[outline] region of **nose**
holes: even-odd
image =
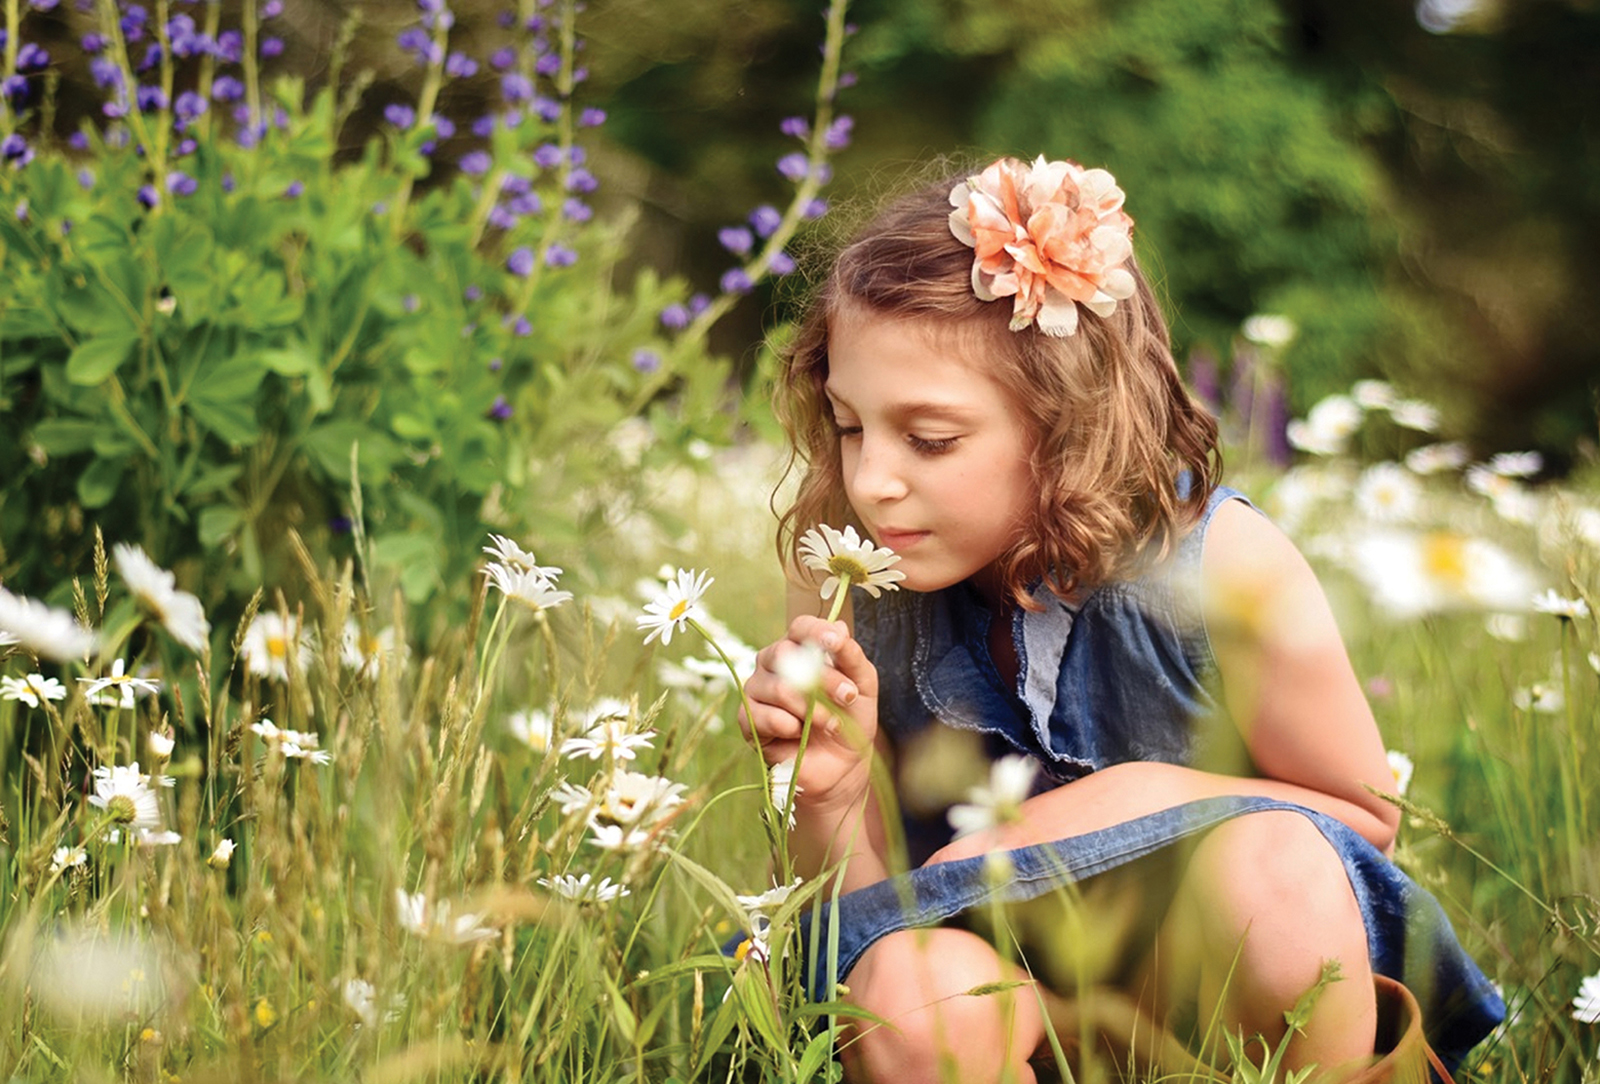
[[[877,504],[898,499],[906,495],[907,487],[898,450],[892,441],[865,434],[851,462],[847,460],[845,465],[849,494],[853,502]]]

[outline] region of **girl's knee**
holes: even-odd
[[[958,929],[901,931],[884,938],[871,947],[848,976],[849,1000],[883,1023],[864,1020],[855,1024],[841,1051],[851,1080],[876,1082],[999,1081],[1032,1081],[1026,1062],[1043,1038],[1043,1016],[1025,971],[1001,959],[990,944],[973,934]],[[1021,985],[1000,989],[1012,981]]]

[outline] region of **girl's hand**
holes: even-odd
[[[744,683],[751,717],[741,710],[739,720],[746,739],[755,742],[769,765],[795,759],[808,710],[814,712],[809,738],[799,765],[797,809],[841,808],[860,799],[867,791],[872,749],[877,730],[878,673],[842,621],[828,622],[817,616],[799,616],[790,623],[788,635],[758,652],[756,672]],[[779,674],[780,661],[809,642],[822,647],[826,658],[817,689],[811,696],[787,683]]]

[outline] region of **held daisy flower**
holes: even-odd
[[[160,682],[125,673],[125,661],[119,658],[113,662],[111,673],[107,676],[99,678],[80,678],[76,680],[89,686],[84,692],[87,699],[98,706],[130,709],[134,707],[136,695],[159,693]]]
[[[898,591],[898,582],[906,577],[891,566],[901,559],[891,549],[876,546],[869,540],[863,540],[852,525],[841,531],[827,524],[820,524],[803,534],[799,548],[802,563],[809,569],[827,574],[819,589],[823,600],[839,595],[829,619],[836,619],[849,585],[860,586],[876,599],[884,588]]]
[[[59,701],[66,697],[66,688],[56,678],[47,678],[39,673],[32,673],[20,678],[8,677],[0,678],[0,699],[7,699],[26,703],[29,707],[38,708],[43,701]]]
[[[97,634],[79,624],[71,614],[24,596],[18,596],[0,586],[0,633],[10,634],[11,642],[41,657],[63,662],[86,658],[96,650],[98,639]]]
[[[1030,757],[1012,754],[1001,757],[992,763],[989,783],[972,788],[968,795],[969,802],[952,806],[948,812],[949,823],[959,837],[993,829],[1016,820],[1020,814],[1020,806],[1027,799],[1039,767],[1038,763]]]
[[[702,597],[713,581],[706,573],[679,568],[673,580],[667,583],[663,594],[646,605],[644,614],[635,620],[640,631],[650,630],[643,643],[648,644],[659,636],[663,645],[669,644],[673,633],[682,630],[704,611],[697,611]]]
[[[141,548],[135,545],[120,543],[113,547],[113,559],[121,576],[139,601],[151,611],[174,638],[197,654],[205,650],[210,629],[201,604],[196,596],[177,589],[175,575],[155,564]]]

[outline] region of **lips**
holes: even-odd
[[[931,532],[880,528],[874,532],[879,544],[899,552],[926,537]]]

